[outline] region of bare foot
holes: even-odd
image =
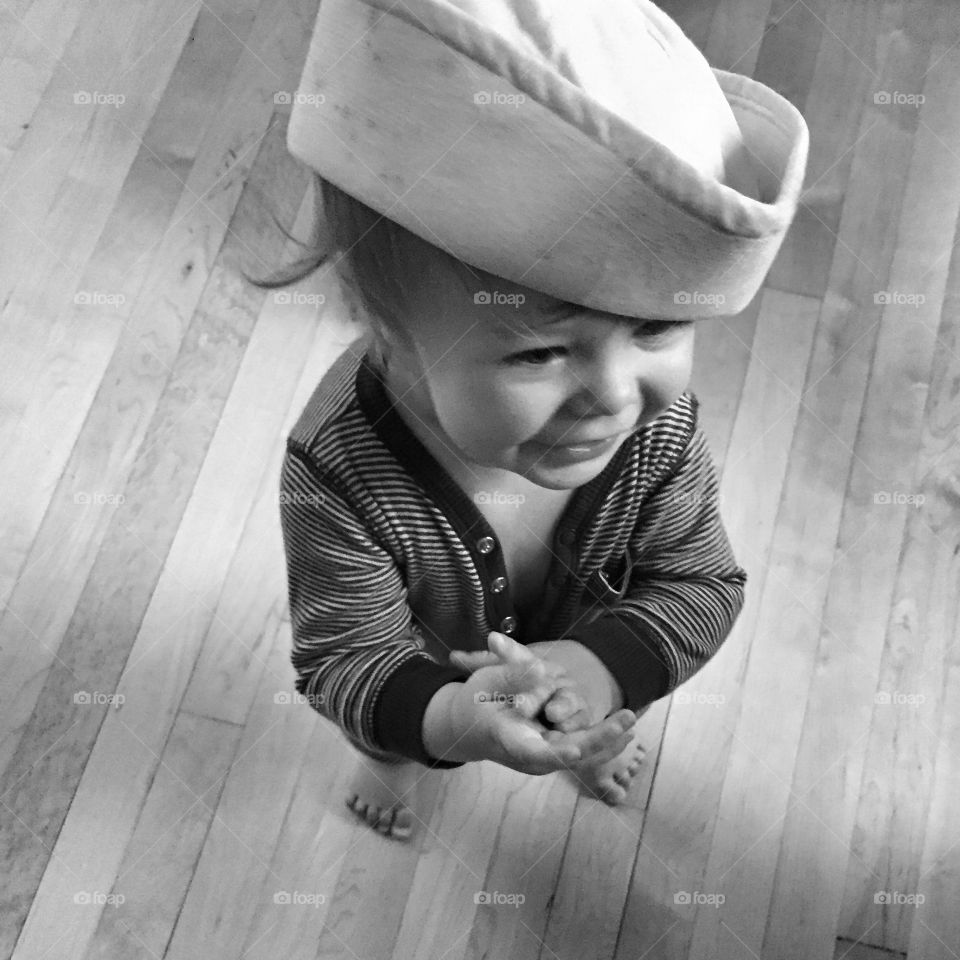
[[[357,766],[346,795],[346,805],[369,825],[384,835],[400,840],[407,840],[412,832],[412,814],[405,802],[411,794],[418,778],[417,764],[410,762],[393,764],[383,763],[358,753]]]
[[[571,768],[570,773],[575,777],[583,792],[613,806],[623,804],[627,797],[633,778],[638,771],[645,756],[646,751],[639,741],[638,731],[639,723],[632,728],[633,737],[625,749],[618,755],[611,759],[598,764],[587,763]]]

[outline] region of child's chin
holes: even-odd
[[[560,490],[578,488],[588,483],[602,472],[610,458],[605,456],[602,460],[593,460],[568,464],[548,465],[542,462],[532,463],[523,475],[531,482],[548,489]]]

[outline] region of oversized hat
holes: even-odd
[[[346,192],[468,264],[569,302],[625,316],[681,319],[738,313],[753,299],[792,221],[805,172],[809,131],[800,112],[778,93],[748,77],[713,68],[672,19],[648,0],[322,0],[288,127],[288,150]]]

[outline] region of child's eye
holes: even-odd
[[[691,321],[648,320],[643,322],[636,330],[637,336],[645,338],[654,338],[677,332],[685,328]]]
[[[554,357],[562,354],[565,348],[561,347],[549,347],[545,348],[538,348],[532,349],[515,354],[508,358],[509,363],[522,365],[541,366]]]

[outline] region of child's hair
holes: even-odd
[[[450,254],[423,240],[399,224],[373,210],[313,171],[314,213],[306,244],[294,237],[273,217],[278,228],[291,240],[306,250],[304,255],[265,277],[255,278],[242,271],[248,282],[264,290],[292,285],[320,268],[336,253],[340,254],[332,264],[359,317],[372,334],[371,344],[374,362],[383,370],[394,344],[409,348],[412,342],[403,320],[408,313],[408,293],[413,283],[423,282],[429,272],[429,258],[439,256],[453,259]]]

